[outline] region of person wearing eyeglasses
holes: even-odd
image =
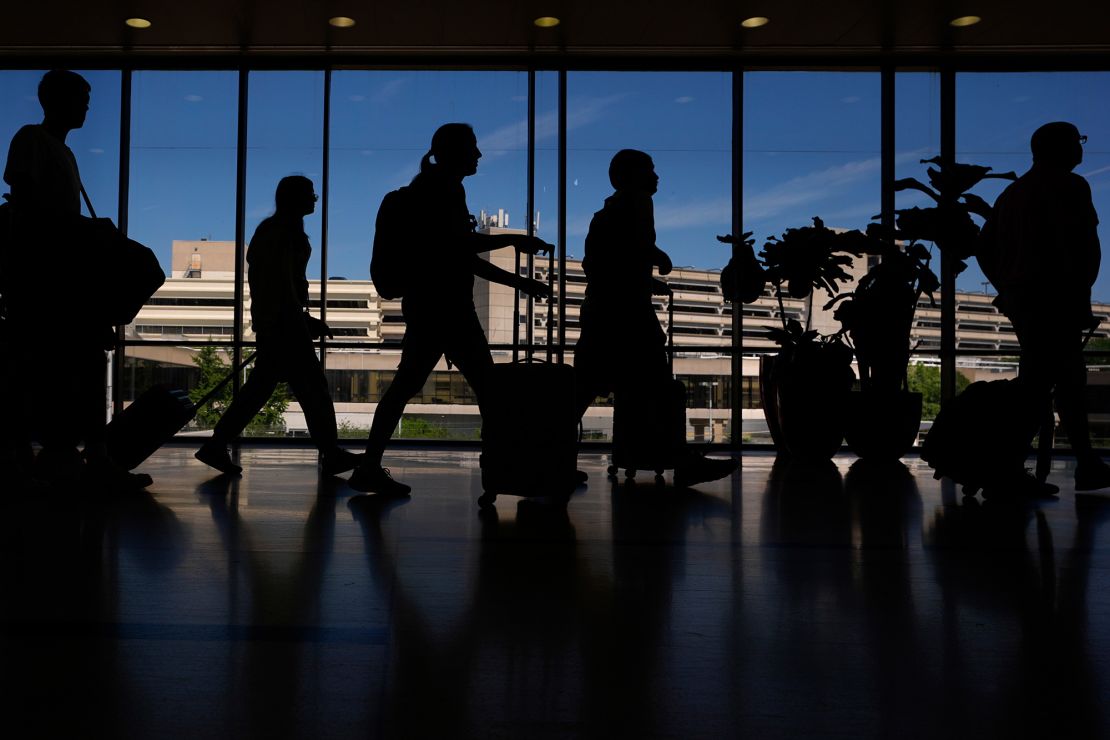
[[[238,475],[243,469],[231,459],[227,445],[241,433],[270,398],[281,381],[287,382],[304,412],[310,435],[321,453],[321,470],[326,475],[334,475],[355,468],[362,457],[339,447],[335,413],[326,378],[317,356],[313,340],[333,334],[326,323],[308,313],[308,285],[306,270],[312,249],[304,229],[304,217],[314,212],[317,199],[311,180],[298,174],[281,179],[275,192],[275,213],[260,223],[251,240],[246,254],[252,325],[257,341],[257,357],[246,381],[213,430],[213,436],[194,454],[197,459],[225,474]]]
[[[1100,269],[1101,250],[1097,232],[1098,219],[1087,180],[1072,171],[1083,161],[1083,145],[1087,140],[1071,122],[1052,122],[1039,127],[1031,137],[1032,167],[1004,190],[996,202],[982,232],[978,259],[982,270],[999,292],[994,304],[1012,321],[1021,349],[1020,378],[1036,409],[1046,409],[1054,390],[1057,410],[1076,458],[1075,489],[1082,491],[1110,487],[1110,467],[1093,451],[1085,402],[1086,368],[1083,353],[1084,339],[1098,324],[1091,309],[1091,291]]]

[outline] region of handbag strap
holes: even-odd
[[[91,217],[95,220],[97,217],[89,197],[80,179],[78,181],[82,197]]]

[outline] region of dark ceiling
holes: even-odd
[[[11,57],[131,52],[141,55],[315,55],[388,57],[453,56],[458,58],[511,56],[611,57],[764,58],[943,55],[1006,55],[1105,57],[1110,53],[1110,1],[1058,0],[1047,4],[1030,0],[830,0],[738,0],[457,0],[398,0],[392,3],[364,0],[119,0],[75,2],[9,0],[0,15],[0,54]],[[947,20],[966,13],[982,16],[981,24],[961,29],[951,28]],[[752,15],[768,16],[772,23],[760,29],[742,30],[738,21]],[[553,30],[536,29],[531,20],[540,15],[557,15],[563,22]],[[331,29],[326,20],[335,15],[352,16],[358,23],[350,29]],[[130,30],[122,21],[129,16],[147,17],[154,25],[146,30]]]

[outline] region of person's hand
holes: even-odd
[[[668,296],[672,295],[672,291],[667,284],[667,283],[654,277],[652,280],[652,294],[659,296]]]
[[[308,314],[305,314],[306,324],[310,335],[312,339],[319,339],[325,336],[330,338],[334,338],[332,331],[326,322]]]
[[[660,275],[667,275],[673,270],[673,264],[666,252],[656,247],[656,265]]]
[[[550,286],[546,283],[528,278],[522,278],[516,288],[522,292],[534,298],[550,298],[551,294]]]
[[[520,251],[529,254],[535,255],[543,252],[548,254],[552,253],[555,248],[552,244],[548,243],[537,237],[533,236],[522,235],[517,237],[514,246]]]

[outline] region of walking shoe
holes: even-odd
[[[696,454],[692,454],[683,462],[675,468],[674,477],[674,487],[685,488],[702,483],[720,479],[728,476],[739,467],[739,461],[734,459],[709,458]]]
[[[327,476],[333,476],[357,468],[364,459],[364,454],[356,454],[342,448],[337,447],[322,455],[320,466],[322,475]]]
[[[1059,492],[1059,486],[1051,483],[1041,481],[1029,470],[1024,469],[1020,472],[1002,478],[995,483],[983,487],[982,494],[984,499],[1001,500],[1011,499],[1046,498],[1057,496]]]
[[[1074,476],[1075,480],[1075,491],[1090,491],[1110,487],[1110,467],[1100,459],[1094,459],[1090,461],[1079,462],[1076,467]]]
[[[148,474],[131,472],[105,458],[94,459],[86,461],[85,472],[85,482],[95,488],[112,493],[127,493],[136,492],[146,488],[153,483],[153,479]]]
[[[388,496],[409,496],[411,487],[393,479],[388,469],[378,466],[359,465],[348,480],[348,484],[355,490],[366,493],[378,493]]]
[[[224,474],[233,475],[238,475],[242,473],[242,467],[233,462],[226,445],[205,442],[194,455],[195,458]]]

